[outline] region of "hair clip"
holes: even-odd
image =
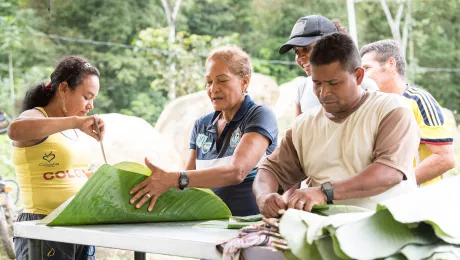
[[[92,67],[89,63],[85,63],[84,66],[85,67],[87,68]]]
[[[51,89],[51,82],[47,83],[44,87],[45,91],[50,91]]]

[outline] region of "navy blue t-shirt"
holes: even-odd
[[[227,124],[222,132],[220,137],[217,136],[217,125],[218,117],[221,112],[217,111],[204,116],[195,121],[194,129],[191,135],[190,148],[196,150],[196,170],[223,165],[228,165],[237,146],[243,135],[250,132],[254,132],[259,133],[268,138],[270,142],[265,155],[269,155],[273,152],[277,145],[278,128],[276,118],[272,110],[266,106],[257,104],[247,95],[233,119]],[[248,175],[245,179],[254,179],[257,171],[257,165]]]

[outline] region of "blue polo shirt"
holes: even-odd
[[[278,130],[276,118],[272,110],[266,106],[257,104],[247,95],[233,119],[227,124],[218,138],[217,125],[218,117],[221,112],[217,111],[204,116],[195,121],[195,124],[191,135],[190,148],[196,150],[196,170],[203,169],[217,166],[230,164],[232,156],[239,142],[244,134],[254,132],[261,134],[269,139],[270,142],[265,154],[261,159],[259,163],[265,158],[265,156],[271,154],[277,146],[277,142]],[[247,175],[246,179],[254,179],[259,164]]]

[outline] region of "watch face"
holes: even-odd
[[[333,185],[329,182],[325,182],[327,183],[323,183],[323,186],[322,184],[324,190],[328,189],[332,189],[333,187]]]
[[[185,178],[181,178],[180,181],[180,185],[185,186],[183,185],[187,185],[187,180]]]

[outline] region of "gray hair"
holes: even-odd
[[[386,63],[391,56],[395,59],[396,63],[397,72],[403,77],[405,76],[405,68],[406,64],[405,59],[397,42],[393,40],[382,40],[380,41],[374,42],[366,45],[361,48],[360,54],[362,58],[366,53],[370,53],[374,52],[379,63],[382,65]]]
[[[231,72],[238,76],[241,80],[246,75],[250,77],[253,71],[250,56],[243,50],[239,47],[235,46],[225,46],[223,47],[219,47],[212,50],[211,51],[206,60],[206,66],[211,59],[220,59],[224,61],[228,66]]]

